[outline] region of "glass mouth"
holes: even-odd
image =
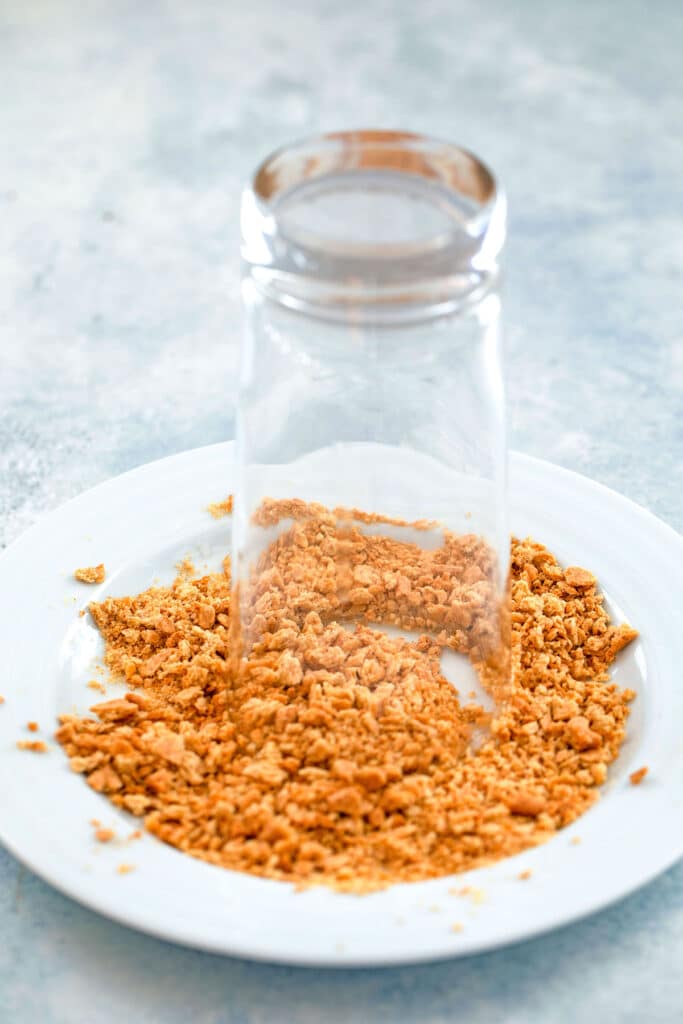
[[[365,130],[333,133],[304,140],[275,152],[260,165],[242,199],[243,256],[248,274],[260,288],[285,305],[331,316],[347,315],[352,307],[355,313],[386,318],[397,313],[423,315],[425,305],[435,312],[444,312],[488,288],[497,273],[497,259],[505,236],[505,200],[490,170],[474,155],[449,143],[405,132]]]

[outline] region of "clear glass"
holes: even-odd
[[[281,653],[313,613],[324,623],[369,623],[410,636],[427,633],[446,651],[467,655],[475,673],[443,656],[442,670],[464,694],[479,680],[490,694],[505,686],[509,671],[507,586],[509,546],[506,500],[506,447],[501,359],[498,261],[505,235],[505,201],[490,171],[474,156],[451,144],[407,133],[359,131],[314,137],[281,150],[266,159],[245,191],[242,204],[244,334],[237,417],[237,478],[233,530],[234,637],[235,671],[243,673],[255,651],[260,659],[279,628]],[[287,561],[297,548],[307,556]]]

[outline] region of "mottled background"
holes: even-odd
[[[410,128],[452,138],[481,154],[500,174],[511,205],[506,294],[511,445],[585,473],[639,501],[680,530],[683,526],[683,330],[681,326],[683,239],[683,7],[678,3],[433,0],[146,1],[6,0],[0,6],[0,546],[62,501],[111,475],[166,454],[232,436],[235,364],[239,338],[237,210],[241,183],[260,156],[287,139],[320,129],[369,126]],[[442,1022],[674,1022],[683,1018],[683,870],[680,866],[620,905],[584,923],[507,951],[433,967],[337,974],[255,966],[180,950],[106,922],[56,894],[0,852],[0,1021],[54,1024],[113,1021],[254,1024],[364,1022]]]

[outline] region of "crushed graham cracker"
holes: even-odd
[[[224,501],[209,504],[207,510],[214,519],[220,519],[233,513],[233,496],[231,493]]]
[[[81,582],[89,584],[98,584],[104,582],[106,575],[104,564],[100,563],[98,566],[78,568],[73,573],[75,579]]]
[[[48,745],[43,741],[39,741],[19,740],[16,745],[19,750],[25,751],[29,751],[37,753],[44,753],[48,752]]]
[[[96,680],[91,680],[86,683],[87,687],[100,693],[104,695],[106,694],[106,688],[103,683]]]
[[[127,863],[123,863],[118,865],[116,870],[118,874],[123,875],[130,873],[135,870],[135,866]]]
[[[176,571],[180,577],[190,579],[196,575],[196,569],[192,559],[188,556],[187,556],[175,563]]]
[[[518,874],[518,880],[528,880],[532,877],[532,873],[531,869],[525,869]]]
[[[644,766],[630,774],[629,779],[632,785],[640,785],[648,773],[648,766]]]
[[[75,770],[116,805],[144,819],[145,829],[178,849],[216,865],[301,885],[323,884],[346,891],[367,892],[396,882],[428,879],[480,867],[544,842],[590,807],[623,740],[631,693],[609,682],[609,666],[620,649],[637,635],[629,626],[611,626],[593,575],[575,567],[564,570],[547,549],[531,540],[513,540],[511,558],[512,683],[493,715],[460,702],[456,689],[440,672],[440,656],[446,645],[468,654],[486,683],[491,660],[497,657],[492,555],[477,537],[445,534],[441,546],[428,551],[390,537],[364,534],[355,523],[340,525],[327,509],[290,503],[284,508],[262,510],[267,526],[286,516],[294,521],[266,552],[244,616],[251,646],[248,672],[232,672],[231,589],[228,559],[223,572],[194,579],[182,572],[172,585],[89,606],[104,639],[108,669],[132,687],[125,697],[94,706],[95,719],[64,714],[57,735]],[[416,641],[386,636],[371,625],[384,622],[424,633]],[[485,723],[488,732],[479,747],[472,744],[473,730]]]
[[[5,702],[5,697],[1,695],[0,696],[0,705],[4,704]]]
[[[110,828],[98,827],[93,835],[97,841],[101,843],[107,843],[114,839],[116,835],[115,831]]]
[[[28,730],[32,732],[36,732],[39,730],[39,726],[37,722],[33,721],[29,721],[26,726]]]

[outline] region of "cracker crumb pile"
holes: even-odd
[[[513,540],[511,566],[513,682],[493,715],[461,702],[453,685],[440,673],[440,657],[445,645],[468,654],[483,676],[496,657],[487,553],[475,537],[445,536],[441,547],[428,550],[335,521],[334,512],[265,508],[264,518],[276,523],[284,514],[294,522],[265,555],[245,618],[251,646],[249,670],[236,677],[231,670],[231,589],[229,560],[224,572],[193,579],[182,573],[171,586],[91,604],[90,611],[106,643],[106,666],[132,688],[125,696],[93,706],[96,719],[64,714],[57,735],[75,770],[116,805],[142,818],[146,829],[170,845],[211,863],[269,878],[359,892],[456,873],[487,864],[542,843],[592,805],[622,742],[632,691],[621,691],[609,681],[609,667],[618,651],[637,635],[629,626],[611,626],[593,575],[574,566],[564,570],[548,550],[531,540]],[[375,621],[425,632],[417,641],[389,636],[371,627]],[[474,728],[487,728],[479,747],[472,743]]]
[[[98,584],[104,582],[106,574],[104,564],[100,563],[98,566],[77,568],[73,574],[75,579],[81,582],[89,584]]]

